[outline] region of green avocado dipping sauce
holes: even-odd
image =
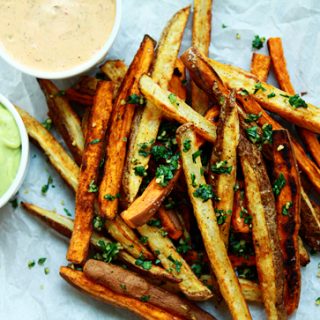
[[[7,191],[14,179],[18,170],[20,162],[21,156],[21,140],[19,131],[15,120],[11,113],[6,109],[4,105],[0,103],[0,197]]]

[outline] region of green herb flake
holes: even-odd
[[[232,166],[227,166],[227,161],[219,161],[211,166],[211,171],[216,174],[230,174],[232,170]]]
[[[192,248],[189,243],[190,239],[190,237],[185,238],[187,239],[180,238],[179,241],[179,243],[176,248],[178,253],[182,254],[186,254],[188,251],[192,249]]]
[[[127,289],[126,285],[124,284],[120,284],[120,288],[124,291],[128,290]]]
[[[94,139],[92,140],[88,143],[94,145],[92,144],[97,144],[102,141],[99,139]]]
[[[50,185],[52,185],[53,181],[53,178],[49,175],[48,179],[47,184],[43,185],[41,189],[41,193],[44,195],[46,194],[49,189]]]
[[[16,197],[15,199],[14,199],[8,202],[11,204],[11,205],[13,209],[16,209],[18,206],[18,201]]]
[[[203,201],[204,202],[208,201],[209,199],[213,199],[217,201],[219,201],[219,199],[214,193],[212,189],[211,185],[205,184],[200,184],[198,188],[193,192],[193,195],[198,198],[201,198]]]
[[[103,229],[104,224],[104,220],[101,216],[97,215],[96,215],[93,220],[93,226],[94,230],[99,231],[97,232],[101,232]]]
[[[168,97],[169,100],[171,104],[176,104],[177,100],[177,96],[175,94],[171,93],[170,93]]]
[[[151,219],[146,223],[150,226],[157,227],[157,228],[161,228],[162,226],[161,221],[158,219]]]
[[[273,190],[274,194],[276,197],[279,196],[280,193],[283,188],[286,184],[286,180],[282,172],[281,174],[280,172],[279,176],[274,183]]]
[[[63,209],[67,216],[70,217],[72,216],[71,212],[66,208]]]
[[[90,193],[94,193],[98,192],[98,186],[96,185],[94,180],[91,180],[91,181],[88,187],[88,192]]]
[[[239,92],[240,95],[245,96],[249,95],[249,92],[245,89],[241,89]]]
[[[282,215],[287,216],[289,215],[289,210],[293,205],[294,204],[290,201],[289,201],[285,203],[282,208]]]
[[[193,163],[196,163],[196,159],[200,156],[201,156],[202,152],[202,150],[199,150],[195,152],[192,154]]]
[[[146,302],[150,300],[150,295],[144,295],[140,297],[140,301],[145,302]]]
[[[315,303],[318,307],[320,304],[320,297],[319,297],[315,300]]]
[[[240,189],[240,186],[238,182],[234,185],[233,189],[235,193],[236,192]]]
[[[100,249],[101,253],[98,253],[94,255],[94,259],[103,261],[109,263],[115,259],[117,258],[119,252],[122,248],[120,244],[116,242],[106,242],[102,240],[98,240],[97,243],[97,247]]]
[[[266,39],[265,37],[259,37],[259,35],[255,35],[255,36],[252,42],[252,48],[255,49],[261,49],[263,46]]]
[[[184,79],[182,80],[181,81],[182,85],[185,86],[187,85],[187,81],[188,80]]]
[[[141,236],[139,240],[140,243],[144,245],[146,245],[148,242],[148,237],[146,236]]]
[[[49,118],[48,118],[41,123],[43,127],[49,131],[52,129],[53,124],[51,119]]]
[[[297,94],[296,94],[293,96],[289,97],[289,101],[288,99],[290,105],[294,108],[308,108],[308,106],[306,102]]]
[[[227,216],[231,214],[233,212],[230,210],[226,211],[222,209],[215,208],[214,210],[216,215],[218,225],[221,225],[225,223]]]
[[[28,260],[28,268],[31,269],[36,265],[34,264],[36,264],[34,260],[30,260],[29,262]]]
[[[104,195],[104,199],[109,200],[107,201],[112,201],[118,198],[120,198],[120,193],[115,194],[117,195],[106,194]]]
[[[191,268],[195,275],[196,275],[199,279],[202,273],[202,265],[199,263],[195,263],[191,265]]]
[[[145,260],[145,259],[142,253],[141,253],[137,259],[136,259],[135,263],[136,265],[141,267],[145,270],[150,270],[152,266],[152,261]]]
[[[45,270],[44,271],[45,275],[48,275],[50,273],[50,269],[47,267],[43,269]]]
[[[262,114],[261,112],[258,114],[247,114],[247,116],[245,120],[246,123],[256,122],[260,117],[261,119]]]
[[[269,94],[268,93],[267,98],[270,98],[268,99],[275,97],[277,95],[273,92]]]
[[[236,39],[239,40],[241,39],[241,37],[239,33],[236,33]]]
[[[168,232],[164,230],[161,230],[160,232],[162,237],[166,237],[168,234]]]
[[[188,152],[190,150],[191,146],[191,141],[190,139],[186,139],[183,143],[183,152]]]
[[[224,29],[227,28],[227,25],[223,24],[222,25],[221,27]]]
[[[38,261],[38,265],[42,265],[40,266],[44,265],[45,261],[46,263],[47,258],[43,257],[41,258],[39,258]]]
[[[260,136],[258,132],[258,127],[256,126],[252,126],[254,127],[246,128],[246,134],[248,138],[251,142],[255,144],[259,142],[260,140]]]
[[[263,87],[261,82],[259,82],[254,85],[254,89],[253,94],[256,94],[259,90],[264,91],[265,91],[267,90]]]
[[[195,187],[193,188],[197,187],[197,184],[195,180],[196,178],[195,174],[192,173],[190,176],[191,180],[192,187]]]
[[[146,170],[144,166],[138,166],[134,167],[134,172],[136,176],[140,176],[143,177],[147,175],[147,174]]]
[[[168,260],[169,260],[173,263],[175,268],[178,274],[179,273],[181,272],[182,263],[180,261],[176,260],[170,255],[169,257],[168,255]]]
[[[141,106],[145,105],[146,101],[144,97],[142,96],[140,96],[136,94],[131,94],[133,95],[128,96],[126,102],[128,104],[142,105]]]

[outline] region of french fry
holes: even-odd
[[[183,100],[186,100],[187,92],[186,86],[185,81],[186,83],[186,71],[184,65],[181,60],[178,57],[175,64],[175,66],[172,77],[168,85],[168,90]]]
[[[64,92],[66,92],[66,96],[69,101],[78,103],[79,104],[86,106],[92,106],[93,102],[93,96],[83,93],[79,92],[73,88],[69,88]]]
[[[79,92],[83,94],[85,94],[89,96],[94,96],[96,92],[97,86],[100,81],[100,80],[95,77],[93,77],[85,75],[86,76],[81,76],[79,82],[74,85],[73,88],[74,89]],[[113,81],[112,79],[109,80]]]
[[[18,107],[16,107],[26,127],[29,136],[43,151],[48,158],[50,162],[56,170],[66,182],[73,190],[76,190],[78,185],[78,178],[80,170],[76,163],[72,160],[68,154],[50,132],[44,128],[44,126],[35,119],[24,110]]]
[[[129,208],[121,213],[122,219],[132,228],[136,228],[144,224],[157,212],[163,201],[166,197],[172,190],[175,184],[179,177],[181,170],[177,169],[175,173],[173,178],[168,182],[167,186],[163,187],[157,182],[157,178],[154,178],[149,184],[141,196],[137,198],[129,207]]]
[[[143,177],[135,175],[135,167],[137,163],[145,168],[148,166],[150,156],[144,157],[139,152],[141,144],[150,142],[156,139],[161,121],[162,115],[161,111],[154,106],[149,100],[142,112],[136,117],[139,117],[139,125],[133,131],[131,135],[129,149],[131,150],[128,154],[123,179],[123,188],[126,195],[126,199],[128,203],[132,203],[138,193]],[[158,45],[152,72],[152,79],[163,88],[167,89],[173,74],[182,38],[190,11],[190,7],[186,7],[177,12],[171,19],[164,30]]]
[[[47,225],[51,228],[56,231],[60,234],[66,237],[71,238],[72,233],[74,226],[73,220],[69,218],[48,210],[39,207],[33,204],[22,202],[22,206],[32,215],[41,220]],[[143,269],[143,267],[136,265],[136,259],[120,247],[119,250],[118,257],[132,268],[135,269],[141,273],[154,278],[155,279],[161,279],[161,281],[168,281],[171,283],[178,283],[181,281],[163,269],[156,265],[152,264],[150,269],[148,270]],[[106,237],[94,232],[93,232],[90,240],[90,244],[98,250],[102,250],[99,244],[102,240],[105,244],[113,242]]]
[[[283,302],[283,287],[284,283],[283,274],[283,263],[281,253],[279,246],[279,239],[277,233],[276,216],[276,212],[272,190],[261,154],[257,149],[255,145],[251,144],[245,137],[241,135],[238,149],[244,177],[248,208],[252,214],[252,229],[258,275],[262,293],[262,297],[267,315],[269,319],[286,319],[286,314]]]
[[[208,56],[210,43],[211,33],[211,27],[212,5],[212,0],[194,0],[193,26],[192,29],[192,45],[198,48],[204,55]],[[191,85],[191,94],[192,106],[196,111],[202,115],[204,115],[207,110],[209,106],[208,96],[202,90],[198,88],[196,84],[192,82]]]
[[[187,300],[158,287],[145,280],[144,278],[130,271],[124,269],[118,266],[94,260],[88,260],[84,267],[84,274],[90,279],[119,294],[142,300],[142,297],[146,297],[148,303],[172,313],[190,320],[201,319],[216,319],[209,314]]]
[[[211,122],[214,123],[216,123],[219,117],[220,111],[220,107],[219,107],[216,105],[212,107],[206,112],[205,118]]]
[[[85,276],[83,272],[74,270],[70,268],[66,267],[60,267],[60,276],[70,284],[75,287],[99,300],[109,304],[129,310],[138,315],[144,319],[151,320],[182,320],[183,318],[173,315],[165,311],[146,302],[141,301],[133,298],[128,297],[122,294],[118,294],[105,287],[94,282]]]
[[[292,314],[299,304],[301,285],[299,246],[298,234],[300,227],[300,201],[301,197],[300,186],[300,177],[293,149],[292,149],[289,135],[287,130],[273,130],[273,159],[274,165],[273,169],[274,185],[280,177],[283,177],[285,184],[276,198],[277,222],[280,245],[284,262],[284,273],[285,277],[284,288],[284,301],[288,316]]]
[[[183,124],[189,122],[193,124],[197,133],[210,142],[215,142],[216,138],[216,127],[211,122],[207,120],[197,112],[189,106],[182,100],[177,97],[172,95],[169,91],[161,89],[151,78],[144,74],[140,79],[140,89],[144,96],[156,106],[160,110],[170,117]]]
[[[189,300],[202,301],[210,299],[212,295],[211,291],[198,279],[182,256],[179,254],[169,238],[164,235],[162,229],[145,224],[137,228],[138,232],[147,239],[148,244],[152,251],[156,254],[162,265],[165,269],[170,271],[175,277],[182,281],[177,285],[181,291]]]
[[[302,239],[301,239],[299,235],[298,239],[299,245],[300,263],[301,266],[306,266],[309,262],[310,264],[310,257],[308,252],[304,246]]]
[[[270,69],[271,63],[271,59],[269,56],[261,54],[255,52],[252,54],[251,67],[251,73],[255,75],[260,81],[266,82],[267,80]]]
[[[247,301],[256,302],[262,302],[261,292],[260,287],[257,283],[245,279],[239,278],[239,282],[241,287],[242,292],[244,296]]]
[[[316,163],[319,168],[320,168],[320,144],[318,139],[318,135],[308,130],[300,128],[296,128],[298,129],[298,132],[304,143],[307,149],[310,153],[312,157]]]
[[[82,154],[84,147],[84,139],[81,128],[80,120],[76,113],[73,110],[67,100],[63,95],[63,91],[59,91],[57,87],[50,80],[38,79],[39,84],[46,98],[49,111],[48,112],[49,117],[51,118],[55,126],[65,141],[75,160],[77,164],[81,165],[82,158]]]
[[[117,195],[119,194],[126,155],[127,140],[129,135],[136,105],[131,103],[126,102],[129,96],[135,95],[139,95],[138,84],[139,79],[142,74],[148,72],[151,63],[153,59],[155,42],[149,36],[145,36],[132,62],[120,87],[118,95],[115,101],[110,123],[110,128],[112,128],[109,132],[106,145],[106,150],[107,158],[104,167],[104,173],[99,188],[98,199],[100,214],[109,219],[114,219],[117,213],[119,200]]]
[[[250,266],[254,266],[256,265],[256,261],[255,256],[240,256],[229,254],[229,258],[233,267],[235,268],[241,266],[245,265]]]
[[[95,96],[88,123],[88,129],[85,140],[85,146],[82,158],[82,162],[78,179],[78,187],[76,193],[75,226],[72,235],[67,254],[67,260],[77,264],[82,264],[87,257],[92,230],[92,222],[94,214],[94,202],[96,197],[99,168],[103,153],[104,141],[108,124],[112,111],[112,97],[113,91],[112,82],[100,82]]]
[[[229,96],[226,97],[222,95],[220,96],[224,98],[221,106],[219,120],[217,128],[217,139],[211,156],[210,163],[211,171],[209,176],[209,180],[219,200],[214,203],[215,212],[219,212],[220,216],[217,221],[219,225],[222,239],[227,247],[228,247],[229,234],[234,201],[234,187],[236,183],[237,161],[237,148],[239,140],[239,122],[236,102],[235,97],[235,93],[231,92]]]
[[[180,222],[179,218],[175,210],[169,209],[167,209],[163,206],[161,206],[158,211],[159,218],[161,222],[161,224],[163,228],[168,234],[169,238],[174,239],[172,240],[177,240],[182,237],[183,233],[183,229]]]
[[[82,119],[81,124],[83,135],[85,138],[88,130],[88,124],[90,116],[90,108],[87,108],[84,112]]]
[[[209,197],[200,198],[197,187],[201,189],[207,186],[205,179],[201,172],[202,163],[199,157],[193,160],[191,155],[195,153],[198,149],[195,131],[192,124],[186,124],[177,129],[177,140],[181,153],[184,172],[188,187],[188,192],[194,209],[194,213],[197,220],[207,254],[209,258],[211,267],[217,279],[221,293],[225,300],[234,319],[251,319],[250,313],[241,291],[240,286],[227,254],[227,250],[221,237],[216,215],[214,212],[211,199],[213,194]],[[190,149],[186,152],[183,151],[183,144],[186,140],[190,141]]]

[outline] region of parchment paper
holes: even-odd
[[[13,209],[10,204],[0,210],[0,319],[14,320],[67,319],[89,320],[110,319],[136,319],[132,314],[98,302],[74,289],[62,280],[58,273],[59,267],[66,264],[67,241],[24,212],[21,208]],[[282,37],[288,65],[294,86],[298,92],[307,91],[306,100],[320,106],[320,101],[317,94],[320,90],[320,2],[316,0],[245,0],[215,0],[213,8],[212,31],[212,43],[210,47],[210,56],[223,62],[229,62],[248,70],[252,53],[251,42],[255,34],[265,37],[278,36]],[[129,64],[144,34],[148,33],[157,40],[169,18],[179,9],[191,3],[191,0],[124,0],[122,22],[119,34],[107,58],[122,58]],[[29,201],[64,214],[64,207],[73,213],[74,207],[74,197],[38,150],[32,146],[30,156],[30,166],[28,175],[18,195],[19,200]],[[24,108],[41,121],[45,120],[47,108],[45,101],[34,78],[20,73],[0,59],[0,92],[7,96],[11,101]],[[316,277],[320,256],[312,256],[311,263],[303,270],[302,289],[300,307],[292,319],[319,319],[320,307],[315,306],[315,300],[320,294],[320,279]],[[216,308],[211,301],[204,305],[220,319],[231,319],[225,307]],[[53,177],[55,188],[51,187],[45,196],[41,195],[41,188],[47,181],[49,173]],[[43,267],[37,265],[29,270],[27,261],[42,257],[48,258]],[[191,45],[191,19],[184,37],[182,51]],[[252,305],[251,309],[254,319],[265,319],[262,307]],[[62,86],[76,79],[59,82]],[[44,266],[51,270],[47,276],[44,272]],[[266,46],[258,52],[267,52]],[[236,33],[240,33],[240,40],[236,39]],[[222,23],[228,27],[222,29]]]

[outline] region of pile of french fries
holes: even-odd
[[[72,155],[63,148],[48,130],[22,109],[18,108],[30,137],[44,152],[52,165],[75,193],[75,220],[29,203],[23,202],[24,208],[61,234],[71,239],[67,253],[68,267],[61,267],[60,274],[70,284],[102,301],[130,310],[145,319],[215,319],[193,302],[224,298],[233,319],[251,319],[247,301],[263,304],[268,319],[284,319],[298,308],[301,284],[301,266],[307,265],[310,259],[302,240],[314,250],[320,251],[320,208],[308,195],[312,191],[320,193],[320,160],[319,156],[320,110],[304,101],[293,89],[287,69],[280,37],[268,39],[270,57],[256,53],[252,57],[251,73],[208,58],[211,24],[211,0],[194,0],[192,47],[178,57],[181,41],[190,12],[190,6],[179,10],[166,25],[158,44],[146,34],[129,67],[120,60],[107,60],[96,77],[85,76],[72,88],[61,92],[51,81],[38,79],[47,100],[49,115]],[[295,125],[311,157],[291,133],[273,118],[273,113]],[[271,64],[272,64],[281,90],[266,83]],[[189,85],[186,79],[186,68],[190,75],[191,98],[187,98]]]

